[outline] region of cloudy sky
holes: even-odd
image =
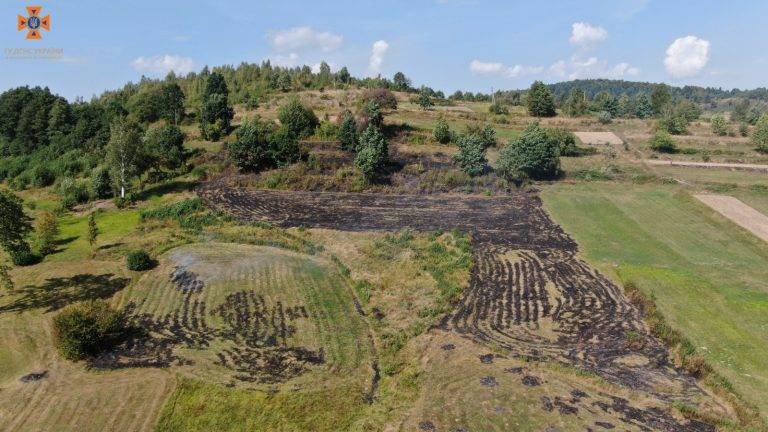
[[[401,70],[415,82],[451,92],[457,89],[479,91],[527,87],[535,78],[551,82],[580,78],[611,78],[735,88],[767,87],[768,45],[768,2],[762,0],[700,1],[645,0],[501,1],[472,0],[348,1],[177,1],[83,1],[35,2],[43,6],[43,15],[51,14],[51,30],[38,41],[28,41],[16,27],[16,14],[26,15],[24,2],[5,0],[0,6],[4,24],[0,30],[0,90],[19,85],[44,85],[69,98],[92,95],[144,76],[163,77],[170,69],[182,74],[209,65],[232,64],[270,59],[276,65],[315,65],[325,59],[334,70],[346,65],[354,75],[391,75]],[[9,58],[9,49],[58,48],[64,51],[58,60]]]

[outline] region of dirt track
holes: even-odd
[[[726,163],[704,162],[675,161],[669,160],[661,160],[645,159],[637,162],[639,162],[651,165],[662,166],[684,167],[705,168],[723,168],[752,171],[763,171],[768,172],[768,165],[752,164]]]
[[[768,243],[768,217],[737,199],[729,196],[704,194],[706,195],[693,195],[700,201],[719,213]]]
[[[622,290],[578,258],[576,244],[544,211],[537,195],[529,193],[518,193],[503,197],[421,196],[269,191],[229,187],[222,183],[211,183],[199,189],[199,194],[210,204],[245,220],[271,222],[284,227],[303,226],[352,231],[394,231],[406,228],[427,232],[457,228],[472,235],[475,259],[468,288],[454,311],[445,317],[440,324],[441,329],[455,332],[480,343],[503,348],[513,355],[577,365],[615,383],[650,392],[667,401],[702,394],[693,379],[668,367],[666,348],[648,333],[639,312],[624,296]],[[693,428],[681,424],[676,430],[711,430],[701,424]],[[675,388],[668,395],[658,388]]]

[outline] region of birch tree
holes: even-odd
[[[108,162],[113,173],[113,178],[120,190],[120,197],[125,199],[125,192],[132,179],[142,173],[146,160],[143,147],[141,130],[136,124],[125,121],[118,121],[112,125],[107,151]]]

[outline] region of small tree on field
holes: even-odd
[[[356,166],[362,171],[364,175],[369,181],[374,179],[377,175],[385,166],[388,161],[388,146],[385,138],[378,128],[371,124],[360,137],[355,162]]]
[[[306,138],[312,135],[315,129],[319,124],[319,120],[311,108],[307,107],[300,102],[298,98],[293,97],[284,105],[278,110],[278,116],[281,125],[294,134],[297,138]]]
[[[173,170],[181,168],[185,164],[187,155],[183,146],[184,140],[184,134],[178,126],[172,125],[163,125],[163,126],[152,128],[147,131],[144,137],[146,151],[151,159],[155,169],[164,169]]]
[[[94,195],[98,199],[102,199],[111,197],[113,193],[112,184],[112,180],[109,171],[106,167],[97,167],[94,171],[91,177],[91,189]]]
[[[347,151],[355,151],[358,143],[357,124],[354,117],[350,111],[345,110],[342,116],[342,120],[341,125],[338,131],[337,138],[341,143],[341,148]]]
[[[509,110],[506,105],[502,104],[500,101],[496,101],[489,106],[489,112],[492,114],[501,115],[505,115],[509,114]]]
[[[556,114],[555,105],[552,93],[547,86],[540,81],[534,81],[526,96],[526,104],[530,115],[536,117],[554,117]]]
[[[741,123],[739,127],[739,134],[743,137],[747,137],[749,134],[749,127],[747,123]]]
[[[61,355],[66,359],[75,361],[94,356],[109,349],[121,340],[124,334],[125,328],[125,317],[123,313],[112,309],[105,301],[99,300],[84,303],[80,303],[67,307],[56,315],[53,320],[55,344]]]
[[[0,245],[10,256],[15,265],[24,265],[30,263],[32,254],[28,244],[25,239],[26,236],[32,229],[31,219],[24,213],[21,200],[20,198],[10,192],[6,191],[0,189]]]
[[[228,102],[229,91],[223,76],[217,72],[212,72],[206,81],[206,85],[201,96],[202,103],[200,113],[200,130],[203,138],[217,141],[223,136],[229,133],[231,120],[234,116],[234,111]]]
[[[641,93],[636,96],[634,105],[635,109],[634,113],[638,118],[643,119],[649,118],[653,116],[653,108],[650,100],[645,93]]]
[[[90,246],[92,247],[96,244],[97,238],[99,234],[99,230],[96,222],[95,213],[97,212],[91,212],[88,219],[88,241]]]
[[[724,136],[728,135],[728,125],[724,117],[720,115],[718,115],[712,118],[711,123],[712,132],[716,135],[720,136]]]
[[[537,179],[553,178],[560,173],[560,161],[557,146],[547,136],[544,130],[537,124],[533,124],[524,131],[519,138],[511,141],[506,147],[501,150],[496,170],[503,177],[510,181],[519,182],[528,178]]]
[[[256,172],[294,162],[300,157],[300,151],[296,135],[284,125],[277,129],[273,123],[258,118],[245,122],[236,132],[237,140],[228,144],[227,149],[230,159],[242,170]]]
[[[56,242],[55,241],[59,233],[59,228],[56,216],[50,212],[44,211],[38,216],[35,229],[38,243],[38,248],[41,255],[48,255],[55,251]]]
[[[434,131],[434,137],[436,141],[442,144],[448,144],[451,140],[452,136],[450,128],[448,123],[443,116],[440,116],[437,121]]]
[[[556,148],[559,156],[577,156],[579,152],[576,142],[576,138],[574,134],[566,129],[558,128],[546,128],[545,131],[547,137]]]
[[[751,141],[756,147],[757,151],[764,153],[768,153],[768,114],[763,114],[758,121],[756,125],[752,134]]]
[[[482,175],[486,170],[488,165],[485,153],[486,149],[486,143],[482,137],[474,134],[469,135],[464,135],[459,138],[457,144],[459,148],[459,152],[454,155],[454,160],[460,167],[463,171],[471,176],[475,176]]]
[[[676,143],[669,134],[663,131],[658,131],[652,138],[649,142],[649,146],[652,150],[663,153],[673,153],[677,152],[677,145]]]
[[[371,89],[364,91],[361,98],[363,106],[373,101],[377,102],[381,108],[396,110],[397,108],[397,100],[394,94],[390,90],[382,88],[377,89]]]
[[[577,117],[585,115],[587,113],[588,105],[586,95],[583,90],[579,88],[574,88],[571,92],[565,104],[564,109],[566,114],[571,117]]]
[[[419,96],[418,101],[419,106],[423,109],[426,110],[430,109],[434,104],[428,93],[424,91],[422,91]]]
[[[131,180],[142,173],[146,168],[149,159],[145,153],[145,147],[143,146],[141,129],[134,123],[123,121],[119,121],[111,126],[110,140],[107,146],[107,158],[110,166],[113,173],[112,177],[117,184],[120,191],[120,197],[125,199],[125,191],[130,185]]]
[[[408,91],[411,86],[411,80],[406,77],[402,72],[396,72],[393,78],[393,83],[396,89],[400,91]]]
[[[14,284],[9,272],[10,268],[4,263],[0,262],[0,288],[7,292],[14,292]]]

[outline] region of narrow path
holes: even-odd
[[[762,240],[768,242],[768,217],[734,197],[721,195],[703,194],[693,196],[714,210],[743,228],[749,231]]]
[[[768,172],[768,165],[756,164],[727,163],[707,162],[678,161],[668,160],[646,159],[634,161],[634,162],[649,164],[647,165],[662,166],[684,167],[705,168],[724,168],[741,170],[754,171]]]

